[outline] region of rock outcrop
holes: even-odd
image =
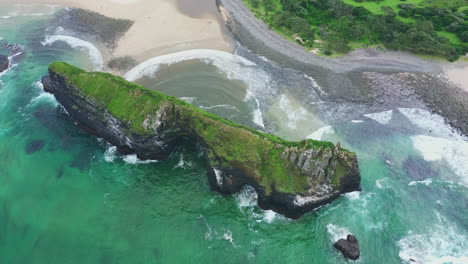
[[[8,57],[4,56],[5,55],[0,55],[0,73],[8,69],[10,64]]]
[[[50,65],[49,74],[42,79],[44,89],[48,92],[53,93],[79,127],[94,135],[99,136],[117,147],[118,151],[124,154],[136,153],[140,159],[166,159],[182,139],[187,138],[200,142],[206,155],[208,180],[214,190],[228,194],[237,192],[245,185],[251,185],[258,194],[258,204],[264,209],[271,209],[291,218],[297,218],[309,211],[335,199],[342,193],[360,190],[360,177],[356,155],[329,142],[306,140],[299,142],[291,142],[221,118],[176,98],[148,89],[107,73],[87,72],[63,62],[57,62]]]
[[[359,243],[356,237],[350,234],[348,234],[347,239],[341,239],[334,244],[335,248],[342,252],[343,256],[347,258],[352,260],[356,260],[359,259],[360,255]]]

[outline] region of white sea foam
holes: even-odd
[[[350,122],[355,123],[362,123],[365,121],[361,120],[353,120]]]
[[[284,219],[284,217],[271,210],[262,210],[257,207],[258,196],[254,188],[250,186],[244,186],[239,193],[234,195],[240,210],[248,213],[251,217],[255,219],[256,222],[262,222],[271,223],[278,219]]]
[[[452,127],[445,123],[444,118],[439,115],[431,113],[425,110],[414,108],[398,108],[399,112],[405,116],[414,124],[422,129],[426,131],[430,131],[431,135],[435,136],[446,137],[457,140],[467,140],[466,137],[462,136],[454,131]]]
[[[33,86],[41,90],[42,91],[44,91],[44,87],[41,80],[36,81],[34,84],[33,82]]]
[[[330,240],[334,243],[340,239],[346,239],[348,234],[351,234],[351,232],[347,229],[343,227],[336,225],[332,224],[328,224],[327,227],[327,231],[330,237]]]
[[[123,156],[123,161],[129,164],[145,164],[159,162],[156,160],[140,160],[137,156],[136,154],[130,154],[132,155],[127,155]]]
[[[98,49],[98,48],[89,42],[80,39],[75,37],[64,35],[50,35],[52,36],[47,36],[45,40],[41,42],[44,46],[48,45],[52,45],[54,42],[59,41],[65,42],[73,48],[78,48],[87,51],[92,61],[94,66],[94,70],[102,70],[104,65],[104,61],[102,55]]]
[[[407,185],[410,186],[414,186],[418,184],[423,184],[427,186],[431,184],[434,181],[431,179],[424,179],[426,180],[418,181],[412,181]]]
[[[322,140],[323,136],[327,134],[333,134],[335,131],[333,127],[331,126],[326,126],[319,129],[307,136],[307,139]]]
[[[18,64],[14,62],[15,57],[19,56],[19,55],[23,54],[23,51],[20,51],[8,57],[8,59],[10,63],[8,68],[2,72],[0,74],[0,78],[5,75],[13,69],[18,66]]]
[[[468,263],[468,237],[458,230],[455,226],[442,216],[439,215],[439,223],[427,228],[425,233],[415,233],[410,231],[409,234],[397,242],[397,244],[400,249],[399,256],[404,263],[433,264],[464,264]]]
[[[208,110],[219,108],[224,108],[232,110],[239,112],[241,111],[236,107],[232,105],[228,104],[219,104],[221,105],[207,106],[200,106],[201,109]]]
[[[380,189],[384,189],[384,182],[385,182],[389,179],[387,178],[384,178],[376,180],[376,187]]]
[[[315,80],[315,79],[310,76],[306,74],[304,74],[304,78],[308,79],[313,87],[317,90],[318,90],[321,95],[326,95],[326,94],[318,84]]]
[[[290,101],[287,96],[283,94],[280,98],[279,105],[280,109],[285,113],[286,113],[288,120],[286,124],[288,128],[293,129],[297,127],[298,122],[305,120],[308,113],[307,110],[302,107],[300,107],[296,109],[293,108]]]
[[[104,158],[106,162],[113,163],[117,156],[117,147],[113,146],[111,146],[107,148],[104,154]]]
[[[205,49],[197,49],[174,53],[156,57],[148,60],[140,64],[125,74],[124,78],[130,81],[134,81],[145,76],[150,77],[154,75],[159,69],[161,65],[171,65],[180,62],[190,60],[199,60],[215,66],[221,71],[225,73],[229,79],[239,80],[247,84],[249,88],[244,99],[245,101],[254,100],[257,106],[252,115],[253,121],[259,126],[264,127],[260,104],[255,94],[260,93],[264,93],[270,89],[271,80],[267,73],[260,68],[255,63],[240,56],[220,51]]]
[[[194,104],[193,103],[198,99],[195,97],[181,97],[178,99],[180,99],[186,102]]]
[[[186,169],[192,166],[192,163],[190,161],[186,161],[183,154],[181,154],[180,157],[178,164],[175,167],[175,168],[179,168]]]
[[[222,186],[223,182],[223,178],[222,171],[219,170],[215,168],[213,168],[217,182],[218,186]]]
[[[426,161],[438,161],[445,160],[447,163],[460,178],[465,185],[468,185],[468,142],[460,140],[453,140],[422,135],[420,135],[411,137],[414,146],[422,155]]]
[[[126,155],[119,155],[117,151],[117,147],[116,146],[112,146],[109,144],[104,154],[104,159],[105,161],[110,163],[114,162],[117,158],[121,158],[125,163],[132,164],[144,164],[158,162],[157,160],[140,160],[137,156],[136,154]]]
[[[389,124],[392,118],[393,114],[393,110],[388,110],[390,111],[387,111],[376,113],[367,114],[363,115],[378,122],[384,125],[385,125]]]
[[[56,99],[53,94],[45,92],[41,92],[38,96],[34,97],[26,107],[29,107],[34,105],[38,103],[49,103],[53,105],[53,106],[57,106],[58,104],[57,100]]]
[[[264,125],[262,113],[260,107],[260,103],[257,97],[249,90],[248,90],[245,99],[244,97],[244,101],[252,100],[252,99],[254,100],[256,104],[256,108],[253,112],[253,122],[261,127],[265,127]]]
[[[350,192],[345,194],[344,196],[351,200],[356,200],[360,198],[360,191],[353,191],[355,192]]]

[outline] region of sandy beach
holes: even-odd
[[[448,78],[451,82],[465,90],[467,93],[468,91],[468,63],[465,63],[460,62],[456,63],[448,64],[445,68],[445,73]]]
[[[19,1],[9,0],[0,0],[0,3],[35,4],[49,4],[81,8],[97,12],[109,17],[133,20],[134,24],[127,33],[119,42],[112,55],[116,57],[129,55],[138,60],[143,60],[156,56],[184,50],[203,48],[232,52],[232,47],[229,39],[223,32],[217,17],[216,8],[213,0],[190,1],[178,0],[55,0],[23,0]],[[204,6],[203,10],[190,7],[195,5]],[[187,12],[187,10],[194,10],[194,12]]]

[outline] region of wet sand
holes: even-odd
[[[214,1],[210,0],[200,0],[197,6],[196,1],[180,0],[63,0],[23,0],[20,4],[50,4],[81,8],[97,12],[109,17],[133,20],[134,24],[123,38],[119,42],[116,48],[112,53],[113,57],[130,56],[138,60],[143,60],[156,56],[184,50],[203,48],[232,52],[233,48],[230,39],[223,32],[219,22]],[[0,0],[0,3],[19,3],[13,0]]]

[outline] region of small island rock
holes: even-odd
[[[334,245],[335,248],[342,252],[343,256],[347,258],[352,260],[356,260],[359,259],[360,255],[359,245],[358,241],[356,237],[350,234],[348,234],[347,239],[341,239],[337,241]]]
[[[10,65],[8,57],[4,56],[5,55],[0,55],[0,73],[8,69],[9,67],[9,63]]]

